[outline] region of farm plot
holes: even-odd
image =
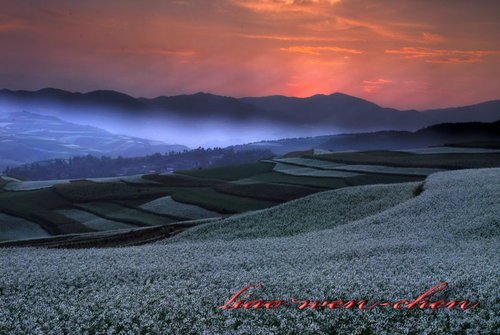
[[[317,177],[336,178],[340,178],[353,177],[359,175],[359,173],[342,171],[332,170],[323,170],[312,168],[306,167],[302,167],[294,165],[282,163],[277,163],[273,170],[279,173],[295,176]]]
[[[54,190],[67,200],[77,202],[83,202],[107,200],[132,199],[152,198],[168,194],[168,190],[162,187],[150,186],[130,185],[123,183],[99,183],[87,181],[78,181],[67,184],[55,185]]]
[[[12,177],[5,175],[3,175],[0,177],[6,181],[10,182],[11,181],[17,182],[21,182],[22,180]]]
[[[370,173],[392,174],[411,175],[417,175],[426,176],[432,173],[442,171],[442,169],[428,168],[412,168],[398,167],[379,165],[372,165],[350,164],[338,163],[307,158],[297,158],[282,158],[275,159],[276,162],[291,165],[320,169],[355,172]],[[280,169],[286,169],[286,166],[278,164],[275,168],[275,170]]]
[[[414,175],[380,174],[368,173],[370,174],[366,174],[357,176],[344,179],[348,186],[371,185],[380,184],[388,184],[399,183],[414,182],[423,181],[425,178],[425,176]]]
[[[337,163],[369,165],[379,165],[403,167],[422,168],[453,169],[482,168],[496,167],[500,165],[500,153],[467,154],[463,153],[435,154],[428,154],[422,155],[399,151],[367,151],[363,152],[349,152],[329,154],[306,157],[304,158],[314,158],[322,160],[332,161]]]
[[[21,217],[38,224],[45,230],[51,234],[78,233],[94,231],[78,222],[53,212],[51,210],[70,206],[69,202],[60,196],[51,188],[46,188],[37,190],[18,192],[4,192],[0,193],[0,211],[7,214],[11,214],[17,217]]]
[[[325,189],[332,189],[344,187],[349,186],[344,179],[340,178],[322,178],[306,176],[296,176],[275,172],[272,172],[254,176],[250,179],[257,181],[262,182],[282,184],[287,184],[303,186],[311,187],[315,187]],[[248,180],[245,180],[245,184],[249,182]]]
[[[48,180],[46,181],[13,181],[8,183],[4,186],[4,190],[9,191],[28,191],[49,188],[55,185],[60,184],[66,184],[70,182],[70,180]]]
[[[222,181],[208,178],[204,178],[194,177],[188,175],[176,174],[154,174],[152,175],[147,175],[143,176],[144,179],[158,183],[164,186],[171,187],[206,187]]]
[[[51,235],[35,223],[22,218],[0,213],[0,241],[5,240],[26,239],[42,237],[47,237]]]
[[[120,183],[122,178],[123,177],[97,177],[95,178],[86,178],[82,180],[93,182],[96,183]]]
[[[105,202],[88,202],[74,205],[81,209],[85,210],[103,218],[114,221],[117,221],[130,224],[137,226],[151,226],[168,224],[179,221],[178,220],[148,212],[144,210],[129,208],[118,204]]]
[[[182,217],[192,219],[200,219],[207,218],[218,217],[221,215],[215,211],[211,211],[201,207],[189,204],[183,203],[173,200],[171,196],[166,196],[154,200],[144,204],[140,205],[140,208],[156,213],[164,214]]]
[[[56,210],[57,213],[79,222],[89,228],[98,231],[131,228],[135,228],[138,226],[115,221],[105,219],[89,212],[77,209],[63,209],[61,210]]]
[[[443,171],[442,169],[428,168],[421,168],[399,167],[395,167],[379,165],[342,165],[337,168],[340,171],[347,171],[368,173],[389,174],[399,175],[420,176],[426,176],[432,173]]]
[[[469,154],[475,154],[486,153],[484,154],[493,153],[500,153],[500,149],[486,148],[464,147],[448,147],[436,147],[422,148],[402,150],[400,151],[417,154],[448,154],[452,153]]]
[[[160,183],[149,179],[145,179],[144,176],[145,175],[132,175],[134,176],[130,176],[122,177],[120,179],[121,181],[127,183],[132,184],[145,185],[143,184],[150,185],[158,185],[162,183]]]
[[[248,198],[232,195],[220,193],[210,188],[192,188],[194,189],[179,190],[172,195],[172,199],[173,199],[179,202],[191,204],[199,206],[209,210],[225,214],[232,213],[238,213],[260,209],[275,206],[277,202]]]
[[[229,194],[251,198],[281,202],[285,202],[306,196],[319,191],[317,188],[313,188],[300,186],[266,183],[236,184],[238,183],[225,183],[214,186],[214,189],[219,192]]]
[[[232,181],[230,181],[230,183],[240,185],[249,185],[259,183],[261,183],[262,182],[254,178],[250,177],[249,178],[245,178]]]
[[[216,179],[223,180],[234,180],[241,179],[268,172],[272,171],[274,164],[270,163],[259,162],[257,163],[252,163],[225,167],[205,169],[194,170],[184,171],[176,171],[176,174],[180,174],[187,175],[195,177]]]
[[[7,183],[11,182],[1,177],[0,178],[0,191],[1,193],[4,189],[4,187]]]
[[[316,159],[296,157],[291,157],[287,158],[277,158],[273,161],[280,163],[291,164],[300,166],[307,167],[322,169],[334,169],[345,164],[340,163],[336,163],[328,161]]]

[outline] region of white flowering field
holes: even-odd
[[[418,184],[378,185],[328,191],[276,207],[198,227],[156,244],[125,248],[66,250],[44,249],[0,249],[0,334],[472,334],[497,334],[500,320],[498,302],[499,270],[500,168],[436,173],[427,178],[422,192],[413,194]],[[258,299],[353,299],[388,300],[413,299],[437,283],[448,281],[450,287],[435,298],[480,301],[481,307],[471,310],[400,310],[377,308],[367,311],[339,309],[331,310],[303,310],[287,307],[271,310],[223,310],[215,308],[226,302],[234,293],[248,284],[263,283],[266,289],[253,292]]]

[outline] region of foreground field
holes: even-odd
[[[496,334],[499,326],[498,286],[500,194],[500,168],[435,173],[428,177],[423,188],[415,184],[379,185],[340,189],[314,195],[272,208],[193,228],[174,237],[155,244],[129,248],[66,250],[40,249],[0,249],[1,283],[0,333],[61,334],[65,333],[94,334],[361,334]],[[387,300],[412,299],[442,280],[450,283],[449,289],[437,295],[435,299],[468,299],[481,302],[481,307],[470,311],[454,310],[399,310],[378,308],[367,311],[338,309],[332,310],[299,310],[287,307],[273,310],[223,310],[215,308],[226,302],[232,294],[248,284],[263,283],[266,289],[254,292],[257,299],[354,299]]]

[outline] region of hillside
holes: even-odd
[[[79,156],[68,159],[57,159],[45,161],[37,161],[5,170],[4,173],[27,180],[67,179],[121,176],[178,170],[182,170],[248,163],[272,157],[273,153],[278,155],[315,148],[325,153],[329,150],[335,151],[358,150],[411,150],[418,148],[419,153],[459,152],[484,153],[499,151],[494,142],[500,140],[500,121],[490,123],[480,123],[476,122],[464,123],[439,124],[421,129],[415,132],[392,131],[324,136],[309,138],[287,139],[247,144],[225,148],[206,149],[200,148],[184,152],[164,154],[157,153],[145,156],[141,153],[139,157],[120,158],[102,157],[95,151],[92,156]],[[51,142],[54,148],[60,143],[66,147],[64,134],[70,131],[65,122],[65,131],[57,131],[57,135],[63,137]],[[29,136],[36,134],[36,128],[40,132],[48,132],[51,130],[30,123]],[[36,151],[37,155],[43,155],[38,147],[34,145],[31,149]],[[438,148],[446,143],[449,147]],[[16,145],[16,141],[12,139],[11,145]],[[439,146],[435,148],[425,148],[429,146]],[[162,149],[157,146],[149,149]],[[459,149],[452,149],[452,147],[463,147]],[[21,153],[15,150],[16,155]],[[29,155],[23,158],[29,159]]]
[[[284,154],[294,151],[308,150],[312,148],[337,151],[352,150],[398,150],[420,148],[432,146],[442,146],[448,144],[463,142],[473,142],[496,141],[500,140],[500,121],[488,123],[474,122],[444,123],[422,128],[414,132],[406,131],[384,131],[364,133],[354,133],[304,138],[294,138],[271,141],[264,141],[236,146],[239,149],[254,149],[256,148],[272,150],[275,154]],[[482,147],[479,142],[476,147]]]
[[[43,242],[55,247],[77,247],[84,238],[86,245],[99,247],[106,246],[101,237],[82,236],[89,233],[108,232],[117,235],[121,234],[118,230],[129,232],[139,229],[165,226],[168,236],[170,227],[190,227],[178,225],[187,221],[231,216],[272,207],[324,191],[338,189],[349,189],[354,186],[421,182],[428,176],[440,171],[462,169],[500,167],[500,153],[497,149],[481,152],[470,152],[470,148],[430,148],[431,152],[424,149],[413,152],[381,151],[325,153],[317,154],[305,153],[288,157],[274,158],[244,164],[170,172],[103,178],[71,178],[51,180],[23,181],[4,176],[0,178],[0,235],[1,245],[20,245],[8,240],[20,240],[37,237],[44,238],[59,236],[57,240]],[[377,198],[370,190],[366,190],[365,198],[359,198],[360,202],[373,200]],[[397,199],[405,199],[412,195],[411,189],[398,194]],[[374,201],[365,208],[385,208],[383,204]],[[226,149],[202,153],[219,157]],[[164,162],[178,154],[155,157]],[[361,215],[365,212],[362,206],[350,208]],[[390,198],[394,188],[387,186],[385,193]],[[48,165],[48,171],[57,170],[58,165]],[[77,166],[69,164],[69,170],[78,172]],[[227,159],[254,156],[238,156],[233,153]],[[28,241],[22,245],[38,245],[38,242]],[[122,238],[114,236],[115,244],[120,244]],[[114,160],[97,160],[103,165]],[[344,210],[336,203],[335,210]],[[263,228],[260,234],[266,234]]]
[[[135,157],[120,157],[114,158],[107,156],[78,156],[65,159],[55,159],[24,164],[6,169],[2,173],[25,180],[37,181],[61,179],[116,177],[152,173],[165,173],[177,170],[200,169],[227,165],[235,165],[254,162],[262,159],[271,158],[274,154],[268,150],[261,149],[238,151],[231,148],[224,148],[207,149],[201,148],[179,152],[156,153],[151,155]]]
[[[14,113],[0,114],[0,171],[9,166],[13,167],[21,164],[57,158],[68,158],[74,156],[80,156],[89,154],[99,156],[121,156],[130,157],[161,152],[181,151],[188,148],[182,145],[171,145],[158,141],[154,141],[130,136],[113,134],[104,130],[95,127],[67,122],[53,116],[43,115],[27,112],[16,112]]]
[[[413,194],[414,184],[381,185],[329,191],[266,210],[194,228],[172,239],[152,245],[125,248],[72,250],[34,249],[0,249],[2,301],[0,333],[21,332],[57,333],[68,332],[118,332],[133,328],[136,332],[197,334],[207,330],[222,334],[270,333],[295,334],[306,330],[321,334],[341,333],[390,334],[424,333],[431,327],[436,334],[457,333],[492,334],[496,332],[498,309],[496,294],[499,256],[497,251],[500,192],[500,168],[434,173],[426,179],[422,192]],[[367,312],[343,309],[302,311],[287,305],[275,310],[218,310],[236,291],[249,284],[262,283],[266,289],[254,291],[255,299],[366,299],[379,301],[413,299],[437,283],[449,281],[449,288],[431,299],[468,299],[481,302],[481,307],[470,312],[438,310],[397,310],[381,307]],[[353,202],[360,208],[359,212],[349,209]]]

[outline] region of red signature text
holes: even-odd
[[[377,307],[387,307],[397,309],[430,309],[434,310],[446,308],[447,309],[454,309],[469,310],[480,306],[480,301],[473,303],[468,300],[431,300],[432,296],[448,287],[448,282],[441,282],[428,290],[415,299],[409,300],[405,299],[393,302],[383,302],[364,300],[301,300],[294,299],[286,300],[270,300],[252,299],[253,295],[250,292],[252,288],[264,289],[264,285],[260,284],[247,286],[235,293],[224,305],[217,307],[223,309],[276,309],[285,306],[293,306],[301,310],[308,309],[337,309],[341,308],[367,310]]]

